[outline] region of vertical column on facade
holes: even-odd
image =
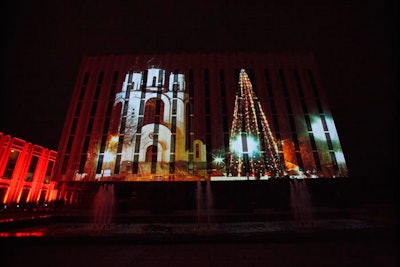
[[[264,73],[266,84],[268,99],[268,101],[271,113],[272,119],[272,123],[278,149],[278,153],[280,157],[281,162],[284,162],[285,158],[284,157],[280,127],[276,106],[274,90],[272,85],[270,73],[269,69],[264,69]]]
[[[99,155],[96,170],[96,174],[100,174],[102,172],[104,156],[107,140],[107,136],[109,131],[111,114],[114,102],[114,98],[116,91],[116,85],[118,77],[119,72],[115,71],[113,75],[113,77],[110,91],[108,97],[105,102],[106,102],[107,106],[105,120],[104,120],[102,132],[101,137]],[[115,165],[114,167],[114,174],[115,172]]]
[[[153,139],[151,162],[151,174],[156,174],[157,168],[157,158],[158,150],[159,130],[160,122],[162,121],[160,117],[161,111],[161,102],[162,88],[163,90],[162,84],[158,84],[157,88],[156,99],[156,106],[154,122]],[[163,76],[160,73],[161,77]]]
[[[194,124],[193,126],[194,120],[194,109],[193,105],[194,97],[194,80],[193,69],[189,69],[189,100],[187,104],[186,114],[187,122],[187,127],[188,131],[187,140],[188,162],[188,172],[193,174],[194,170]]]
[[[21,179],[27,171],[29,160],[33,148],[31,143],[21,143],[22,147],[21,151],[12,174],[10,186],[10,195],[9,193],[10,201],[13,202],[20,203],[20,199],[26,199],[27,195],[22,198],[23,190],[23,185],[26,179]],[[17,143],[15,137],[13,142]]]
[[[295,123],[295,119],[292,107],[291,100],[285,74],[283,69],[279,69],[278,71],[279,77],[281,83],[281,87],[283,92],[285,106],[287,111],[289,124],[292,142],[293,142],[294,146],[295,153],[300,151],[300,146],[297,133],[297,128]],[[285,155],[285,157],[289,156],[291,155]]]
[[[171,125],[171,139],[170,158],[170,172],[172,175],[175,171],[175,158],[176,144],[176,140],[177,108],[177,100],[179,87],[178,78],[178,74],[177,70],[174,71],[173,80],[173,86],[172,91],[173,89],[172,98],[172,105],[171,120],[172,118]]]
[[[141,89],[140,107],[139,108],[138,121],[135,144],[134,152],[133,165],[132,173],[137,174],[139,170],[139,158],[141,141],[142,133],[143,122],[144,118],[144,114],[146,98],[146,94],[147,74],[147,69],[144,73],[142,80]]]
[[[207,170],[210,170],[212,167],[212,162],[213,161],[212,154],[212,150],[213,146],[212,142],[211,125],[211,109],[210,88],[210,73],[208,68],[207,67],[204,71],[204,83],[205,105],[205,114],[206,142],[206,152]]]
[[[300,101],[301,106],[304,116],[304,118],[306,122],[307,129],[308,131],[312,131],[309,115],[309,113],[306,102],[303,88],[298,71],[298,70],[294,69],[293,72],[294,77]],[[304,171],[304,164],[302,158],[300,149],[295,151],[296,156],[297,164],[302,171]]]
[[[81,118],[82,110],[83,106],[84,106],[83,102],[86,94],[90,73],[86,71],[83,78],[82,84],[78,93],[77,100],[77,104],[73,113],[72,122],[70,127],[68,136],[66,142],[66,146],[64,149],[63,153],[61,169],[60,171],[61,175],[65,175],[69,176],[69,180],[75,179],[74,174],[75,176],[74,170],[78,169],[76,167],[78,154],[76,150],[77,145],[72,144],[80,141],[80,138],[74,138],[77,136],[81,135],[80,131],[82,131],[83,127],[81,127],[82,121],[85,118]]]
[[[236,97],[238,89],[239,89],[239,75],[236,73],[239,73],[239,69],[235,68],[233,71],[233,74],[234,86],[231,87],[237,89],[232,91],[235,91],[235,99],[234,104],[235,102],[233,109],[234,110],[237,103],[236,101],[237,99]],[[229,165],[230,167],[233,162],[231,160],[233,151],[229,151],[231,152],[227,153],[226,157],[227,175],[229,175],[230,170]],[[233,111],[231,116],[233,116],[234,112],[235,111]],[[237,169],[240,170],[240,167]],[[229,133],[231,130],[230,128]],[[232,138],[231,135],[230,138]]]
[[[319,115],[319,119],[321,120],[322,126],[328,149],[328,155],[329,153],[331,163],[329,165],[333,166],[332,167],[332,171],[328,169],[329,172],[333,171],[335,173],[330,173],[331,176],[341,175],[340,170],[335,153],[334,147],[332,141],[331,135],[329,130],[328,125],[326,120],[325,111],[322,105],[321,99],[312,70],[308,68],[308,76],[310,81],[314,99],[317,106],[318,113]],[[318,161],[315,163],[321,166],[321,164],[318,157]],[[319,155],[314,152],[314,157]]]
[[[225,74],[224,69],[221,68],[219,72],[219,78],[220,92],[221,98],[220,96],[220,101],[222,116],[223,139],[224,151],[227,152],[229,151],[229,132],[228,115],[227,108],[226,89]],[[224,156],[228,155],[226,152]]]
[[[81,178],[84,178],[83,175],[85,172],[88,179],[93,179],[92,175],[94,174],[94,166],[92,165],[93,159],[89,149],[90,141],[92,137],[93,132],[93,128],[96,112],[98,101],[103,80],[104,74],[103,70],[99,74],[94,94],[92,101],[89,99],[87,100],[91,102],[89,106],[90,108],[89,119],[86,128],[86,133],[85,133],[83,149],[81,151],[81,156],[78,170],[78,174],[82,174]]]
[[[114,169],[114,173],[119,173],[123,148],[125,140],[125,134],[127,121],[127,117],[129,105],[130,94],[133,87],[132,81],[133,73],[134,72],[129,72],[128,77],[128,82],[123,102],[122,109],[122,114],[119,132],[119,138],[117,148],[116,164]]]
[[[38,203],[43,182],[45,169],[47,167],[48,159],[48,150],[34,145],[33,149],[27,175],[26,174],[25,182],[28,182],[30,180],[31,185],[30,186],[29,198],[26,200],[30,202],[34,202]]]

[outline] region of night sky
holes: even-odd
[[[392,175],[397,171],[399,146],[397,130],[398,126],[397,89],[398,52],[397,1],[231,1],[164,1],[102,1],[37,1],[17,0],[7,4],[2,8],[3,30],[2,38],[3,64],[3,87],[1,91],[1,106],[0,131],[56,151],[82,55],[126,54],[142,52],[159,53],[165,52],[248,51],[291,52],[314,52],[319,66],[319,71],[328,94],[330,104],[351,176],[375,178]]]

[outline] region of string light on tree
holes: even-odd
[[[284,168],[280,160],[278,149],[266,118],[259,101],[253,90],[252,85],[248,76],[244,69],[240,69],[238,89],[236,96],[235,103],[232,126],[230,136],[230,148],[229,171],[232,176],[254,176],[258,177],[263,176],[267,173],[275,177],[281,177],[284,173]]]

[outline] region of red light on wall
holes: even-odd
[[[7,190],[3,199],[3,204],[6,204],[7,202],[8,197],[10,189],[10,187],[7,187]]]

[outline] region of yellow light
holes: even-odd
[[[114,143],[118,142],[119,138],[119,136],[113,136],[110,141],[110,143]]]

